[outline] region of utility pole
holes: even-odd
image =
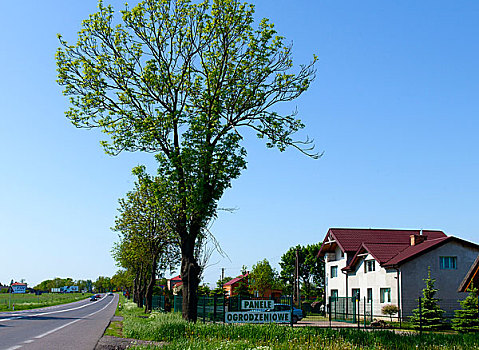
[[[296,300],[298,304],[298,307],[301,307],[300,302],[300,294],[299,275],[299,266],[298,251],[296,248],[295,270],[295,284]]]
[[[224,278],[224,268],[222,268],[221,279],[222,282]]]

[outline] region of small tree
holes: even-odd
[[[460,302],[462,309],[455,311],[455,317],[452,321],[452,325],[453,329],[462,333],[473,332],[479,332],[478,303],[478,289],[473,286],[468,289],[469,294],[464,300]]]
[[[381,311],[383,315],[389,315],[390,317],[391,323],[392,321],[392,315],[393,315],[399,312],[399,309],[396,305],[390,304],[388,305],[383,306]]]
[[[414,328],[419,328],[421,327],[426,330],[435,330],[443,328],[444,324],[444,318],[443,316],[444,312],[437,303],[441,300],[434,297],[438,290],[433,287],[436,280],[431,278],[430,267],[428,269],[428,277],[424,279],[426,286],[423,290],[423,297],[418,300],[420,303],[420,308],[413,310],[413,316],[410,318]]]
[[[274,289],[275,287],[279,287],[278,279],[278,275],[275,269],[272,268],[268,260],[264,259],[253,266],[251,273],[249,276],[249,288],[251,293],[258,292],[259,296],[264,296],[265,292],[269,289]]]

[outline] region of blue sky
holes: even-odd
[[[275,266],[289,246],[321,242],[329,227],[358,227],[436,229],[478,243],[479,158],[478,153],[479,33],[479,3],[475,1],[313,1],[259,0],[255,2],[257,18],[268,17],[280,33],[293,43],[295,64],[307,63],[315,52],[319,57],[317,78],[307,93],[293,103],[279,107],[283,112],[297,108],[307,127],[300,135],[314,137],[318,150],[326,152],[320,160],[311,160],[293,149],[282,153],[272,150],[246,132],[245,145],[248,151],[248,168],[221,199],[220,207],[237,207],[236,213],[221,212],[212,229],[229,258],[214,255],[205,273],[205,281],[214,284],[225,267],[225,275],[236,276],[243,264],[249,267],[266,257]],[[0,244],[1,250],[0,283],[25,278],[31,286],[51,277],[94,278],[100,275],[110,276],[117,270],[109,252],[117,235],[109,229],[113,225],[118,199],[134,186],[130,168],[145,163],[151,173],[156,171],[151,154],[125,153],[115,158],[105,155],[99,144],[100,132],[75,129],[63,115],[69,104],[57,84],[54,55],[58,45],[56,34],[60,33],[69,41],[75,40],[82,20],[96,10],[96,1],[51,0],[41,1],[4,2],[0,27],[0,164]],[[124,1],[105,1],[120,10]]]

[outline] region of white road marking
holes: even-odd
[[[32,315],[24,315],[16,317],[13,317],[5,319],[0,319],[0,322],[3,322],[16,319],[32,317],[36,317],[39,316],[52,314],[66,312],[75,310],[83,308],[88,306],[95,305],[93,304],[90,303],[77,307],[69,309],[53,311],[46,312],[34,314]],[[106,299],[101,299],[100,302],[104,300]]]
[[[34,340],[27,340],[22,343],[26,343],[26,344],[34,342]]]
[[[35,337],[37,339],[43,338],[43,337],[53,333],[59,330],[77,322],[83,319],[84,318],[81,318],[68,323],[49,331],[44,333],[40,335]],[[101,309],[89,314],[83,317],[88,317],[93,315],[103,310],[111,304],[114,300],[114,297],[110,302]]]
[[[18,349],[22,347],[21,345],[17,345],[6,349],[7,350],[14,350]]]
[[[77,322],[81,320],[82,319],[78,319],[63,325],[54,329],[44,333],[40,335],[35,337],[36,339],[40,339],[41,338],[57,331],[61,329]]]

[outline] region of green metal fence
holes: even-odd
[[[337,321],[344,322],[369,324],[372,320],[373,314],[373,305],[372,300],[368,300],[365,298],[361,299],[356,297],[330,297],[329,300],[328,314],[330,321]]]
[[[198,302],[197,311],[198,319],[204,322],[208,321],[213,322],[223,322],[226,309],[227,305],[227,299],[222,295],[216,295],[210,296],[202,295],[198,297]],[[174,296],[174,301],[173,310],[176,312],[182,312],[182,296]]]

